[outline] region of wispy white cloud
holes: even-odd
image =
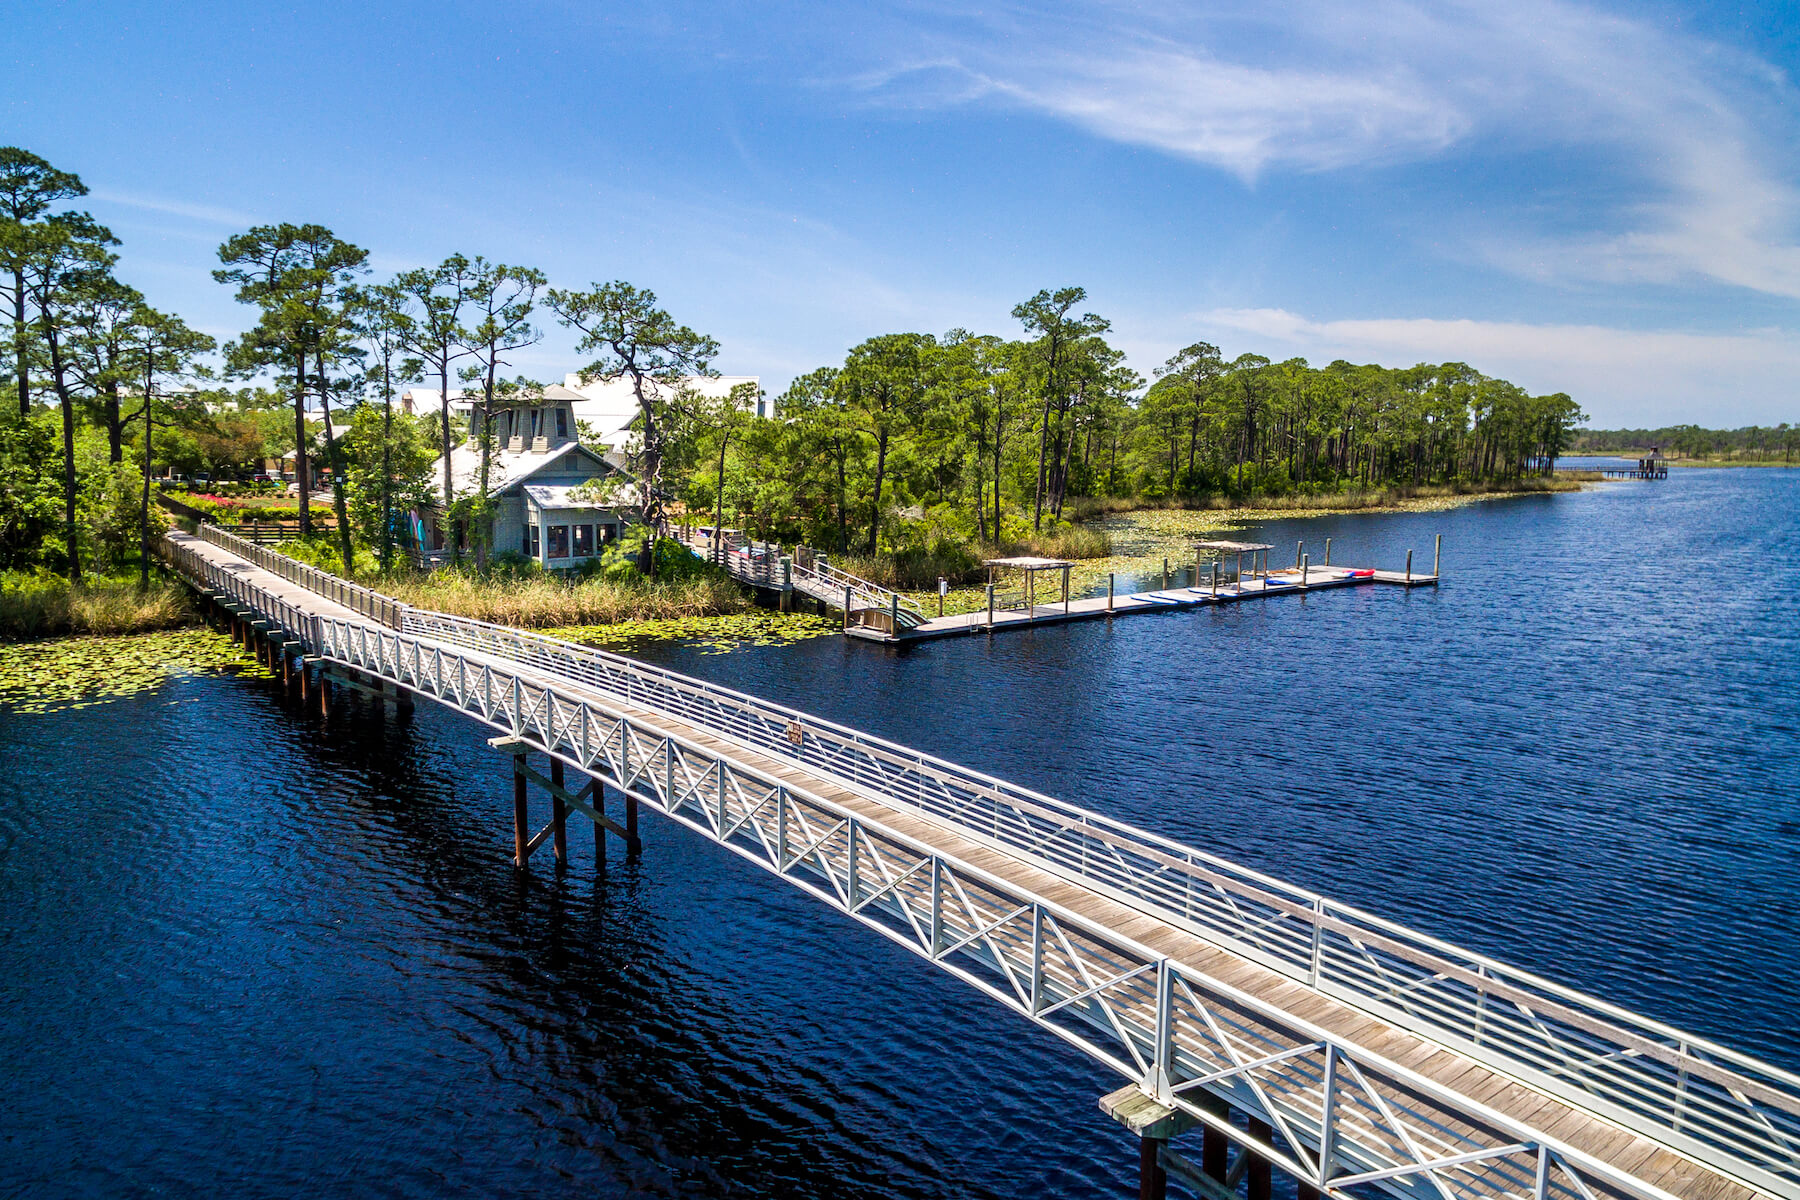
[[[90,194],[94,200],[134,209],[182,218],[188,221],[227,228],[244,229],[259,223],[257,218],[226,208],[159,197],[105,190],[98,190]]]
[[[1283,309],[1212,309],[1193,316],[1200,329],[1223,341],[1252,337],[1263,353],[1301,355],[1318,364],[1338,358],[1398,365],[1419,362],[1464,361],[1484,373],[1507,378],[1534,392],[1564,391],[1581,403],[1597,423],[1642,425],[1713,418],[1720,424],[1792,420],[1796,379],[1800,377],[1800,342],[1793,331],[1772,328],[1725,334],[1675,330],[1631,330],[1592,325],[1393,318],[1318,321]]]
[[[1782,296],[1800,298],[1800,198],[1791,151],[1795,90],[1779,72],[1753,57],[1664,28],[1562,0],[1460,0],[1427,6],[1400,0],[1346,6],[1327,0],[1263,0],[1138,10],[1096,0],[1071,17],[989,18],[981,25],[932,28],[896,45],[891,62],[858,80],[867,94],[885,102],[940,105],[998,103],[1047,114],[1104,137],[1218,167],[1250,183],[1274,170],[1324,171],[1424,161],[1482,146],[1509,154],[1550,151],[1581,160],[1555,180],[1564,200],[1540,213],[1530,204],[1482,215],[1466,249],[1511,272],[1551,280],[1670,283],[1703,279]],[[1574,212],[1590,213],[1586,228],[1567,227]]]

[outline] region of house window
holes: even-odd
[[[569,525],[551,525],[549,529],[549,555],[550,559],[568,558],[570,546]]]
[[[526,556],[535,559],[540,556],[540,531],[537,525],[527,525],[524,532],[524,552]]]
[[[431,527],[431,538],[432,544],[431,548],[435,551],[442,551],[445,547],[445,539],[443,527],[440,523],[434,520]]]
[[[594,553],[594,526],[590,524],[579,524],[574,526],[574,557],[588,557]]]
[[[556,435],[559,439],[568,438],[568,409],[559,406],[555,409],[556,417]]]

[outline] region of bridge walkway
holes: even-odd
[[[572,697],[619,718],[620,756],[629,758],[628,739],[654,729],[668,738],[656,769],[672,781],[688,766],[675,752],[709,754],[717,763],[718,820],[711,826],[693,816],[700,785],[643,794],[666,813],[744,853],[743,831],[753,826],[784,874],[802,865],[845,897],[843,910],[873,925],[876,903],[899,918],[876,928],[896,939],[901,918],[917,926],[930,913],[929,958],[1076,1044],[1093,1051],[1094,1039],[1054,1013],[1118,1031],[1125,1051],[1097,1056],[1127,1074],[1154,1057],[1144,1085],[1208,1121],[1207,1092],[1270,1121],[1291,1147],[1282,1161],[1317,1177],[1327,1193],[1368,1180],[1393,1192],[1428,1178],[1420,1197],[1680,1197],[1684,1200],[1740,1200],[1771,1193],[1459,1050],[1226,947],[1158,906],[1136,902],[1039,856],[850,780],[816,755],[813,731],[801,725],[793,754],[782,753],[559,671],[504,654],[378,628],[362,613],[202,539],[170,535],[182,551],[292,607],[281,618],[294,623],[298,614],[360,627],[413,651],[414,674],[395,680],[449,704],[446,677],[417,674],[421,654],[454,655],[464,678],[471,664],[486,664],[548,697]],[[778,833],[766,829],[770,800],[727,793],[726,762],[734,772],[780,784]],[[650,786],[621,762],[609,782],[623,790]],[[797,798],[821,801],[826,820],[808,825]],[[1383,1177],[1368,1168],[1395,1161],[1415,1164]],[[573,744],[553,733],[544,741],[561,757]],[[803,831],[800,850],[786,846],[792,818]],[[858,882],[859,831],[867,880]],[[604,777],[600,757],[579,766]],[[972,947],[981,961],[952,964]],[[399,652],[365,662],[405,661]],[[513,723],[524,722],[515,690]]]

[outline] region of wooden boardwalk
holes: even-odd
[[[1701,1039],[1682,1039],[1671,1114],[1658,1115],[1655,1076],[1628,1072],[1667,1053],[1661,1027],[1508,969],[1162,839],[947,763],[669,672],[526,634],[408,609],[210,533],[206,540],[173,534],[172,557],[188,578],[239,613],[256,613],[308,662],[443,702],[641,801],[763,866],[963,979],[1125,1075],[1171,1112],[1246,1147],[1329,1194],[1370,1187],[1440,1200],[1625,1196],[1698,1200],[1800,1197],[1800,1176],[1787,1132],[1800,1088],[1745,1056],[1696,1055]],[[1681,1107],[1715,1076],[1715,1093],[1743,1098],[1748,1116]],[[1549,1057],[1522,1035],[1482,1043],[1482,1020],[1501,1026],[1503,1008],[1518,1029],[1542,1028]],[[1119,597],[1116,614],[1161,610],[1175,590]],[[1178,602],[1183,608],[1300,590],[1280,584]],[[1766,1154],[1746,1132],[1694,1140],[1696,1124],[1775,1131]],[[1038,621],[1104,616],[1105,597],[1077,602]],[[1474,1043],[1451,1005],[1473,978]],[[1318,580],[1314,588],[1407,581],[1355,576]],[[1278,936],[1311,937],[1291,961]],[[1233,1107],[1251,1121],[1247,1138],[1229,1119]]]

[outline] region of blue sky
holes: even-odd
[[[677,317],[720,340],[722,371],[760,374],[773,389],[870,335],[901,329],[1015,332],[1010,306],[1040,288],[1080,283],[1141,372],[1199,338],[1237,352],[1388,363],[1460,360],[1538,391],[1568,390],[1599,425],[1800,421],[1800,20],[1790,0],[1607,7],[1542,0],[1433,4],[1283,0],[1209,4],[950,5],[591,3],[52,4],[14,8],[1,28],[0,135],[84,176],[91,210],[124,239],[121,273],[160,306],[224,337],[249,321],[209,274],[218,242],[253,223],[316,220],[368,249],[380,274],[464,253],[541,267],[562,287],[621,277],[655,290]],[[516,356],[517,371],[548,380],[577,365],[568,336],[546,319],[546,342]]]

